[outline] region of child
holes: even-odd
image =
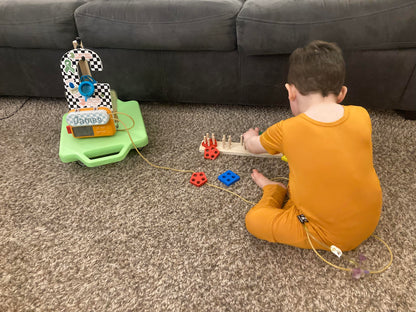
[[[252,171],[252,178],[263,191],[263,198],[246,214],[246,227],[251,234],[261,239],[290,245],[302,248],[311,248],[304,228],[297,216],[302,214],[310,221],[306,224],[312,236],[329,246],[334,245],[344,251],[354,249],[370,236],[378,224],[382,203],[382,194],[378,178],[373,166],[370,117],[364,108],[356,106],[343,106],[339,104],[346,97],[347,89],[344,85],[345,65],[341,50],[336,44],[319,41],[313,41],[305,47],[296,49],[290,56],[287,88],[291,109],[294,117],[279,122],[270,127],[260,136],[258,128],[249,130],[244,133],[244,140],[247,150],[253,153],[282,153],[287,157],[290,171],[288,184],[289,198],[286,204],[282,207],[287,190],[285,185],[270,180],[256,170]],[[312,241],[315,248],[326,249],[321,244]]]

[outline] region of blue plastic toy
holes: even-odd
[[[219,177],[218,175],[218,180],[225,184],[227,186],[229,186],[234,183],[240,180],[240,177],[236,174],[230,170],[228,170],[222,174]]]
[[[91,97],[94,93],[95,89],[94,84],[97,83],[90,75],[84,75],[80,77],[81,82],[79,85],[79,93],[83,96],[85,97],[85,101],[87,101],[89,97]]]

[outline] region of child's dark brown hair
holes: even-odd
[[[289,63],[288,84],[294,84],[301,94],[306,95],[313,92],[319,92],[324,96],[331,94],[338,95],[344,85],[345,75],[345,62],[341,50],[337,44],[318,40],[310,42],[306,47],[296,49],[291,55],[289,59]]]

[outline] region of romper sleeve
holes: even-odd
[[[283,150],[283,125],[284,121],[281,121],[269,127],[266,131],[261,134],[260,138],[260,142],[266,151],[270,154],[277,154],[282,152]]]

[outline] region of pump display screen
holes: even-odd
[[[72,131],[74,136],[77,137],[94,136],[93,126],[83,126],[81,127],[72,127]]]

